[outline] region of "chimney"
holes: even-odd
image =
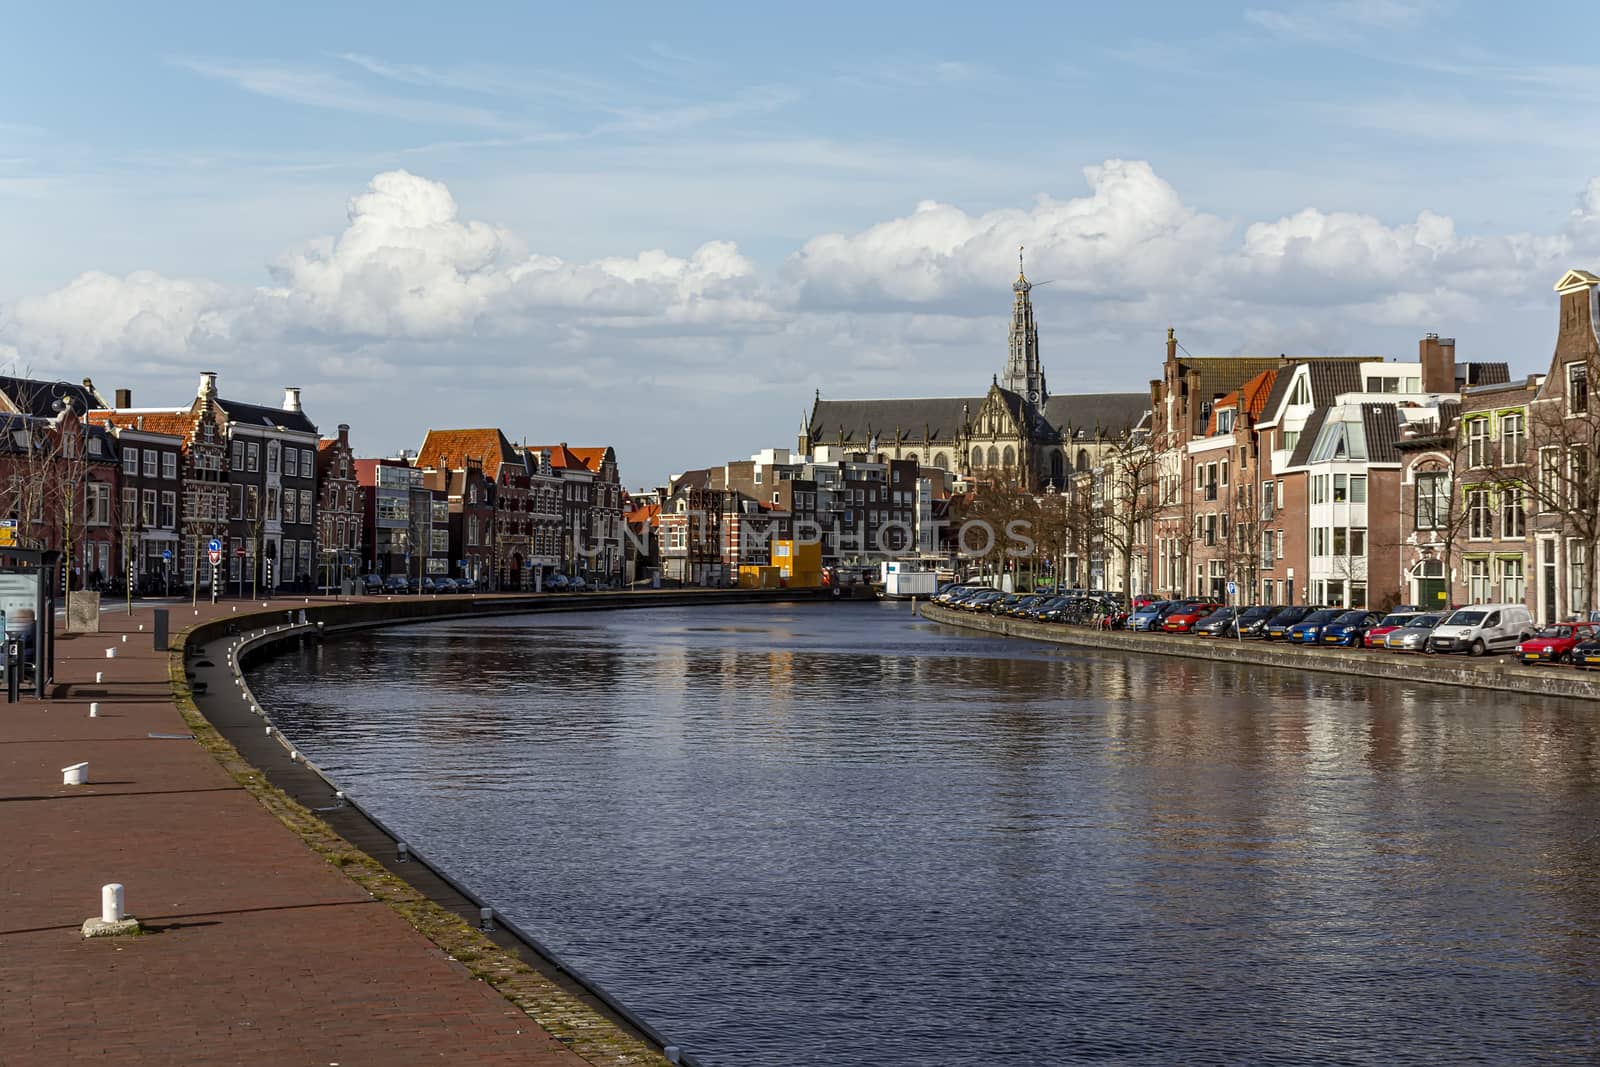
[[[293,412],[298,412],[301,410],[300,399],[300,387],[286,387],[283,405],[283,410]]]
[[[1421,385],[1424,392],[1441,393],[1452,393],[1457,390],[1455,368],[1455,339],[1442,339],[1435,333],[1429,333],[1419,342],[1419,359],[1421,366]]]
[[[211,371],[205,371],[200,374],[200,384],[196,395],[201,398],[215,398],[217,393],[217,372]]]
[[[131,390],[126,388],[115,389],[115,402],[114,406],[119,409],[124,409],[132,407]]]
[[[350,428],[348,424],[339,424],[338,429],[338,440],[340,445],[348,448],[348,436]]]
[[[1174,328],[1169,327],[1167,334],[1167,360],[1170,362],[1176,360],[1177,345]]]

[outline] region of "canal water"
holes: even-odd
[[[956,631],[915,620],[904,606],[855,604],[595,612],[415,626],[360,635],[266,663],[251,682],[299,748],[433,859],[709,1065],[758,1065],[1320,1063],[1595,1063],[1600,1012],[1600,707],[1571,702],[1164,658],[1090,653]]]

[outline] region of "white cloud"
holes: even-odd
[[[715,234],[690,251],[647,249],[572,261],[540,247],[540,237],[464,216],[445,184],[402,171],[383,172],[349,202],[343,229],[287,250],[270,263],[264,285],[252,288],[138,270],[120,277],[94,270],[51,292],[19,298],[0,314],[0,353],[41,373],[158,383],[164,392],[203,362],[245,384],[361,387],[363,419],[395,428],[385,447],[414,444],[417,428],[458,418],[498,419],[520,429],[536,396],[543,406],[530,433],[569,416],[603,429],[619,410],[634,412],[628,432],[713,437],[730,409],[753,402],[771,409],[775,439],[786,438],[794,412],[818,385],[829,395],[945,394],[978,391],[1004,360],[1005,320],[1018,245],[1025,245],[1037,308],[1048,372],[1058,391],[1137,387],[1153,373],[1164,328],[1173,324],[1192,351],[1406,351],[1426,329],[1456,333],[1469,353],[1474,335],[1493,339],[1482,358],[1512,358],[1521,374],[1543,357],[1544,334],[1533,328],[1532,361],[1506,349],[1510,323],[1537,325],[1552,306],[1548,285],[1567,267],[1600,263],[1600,178],[1588,183],[1559,229],[1548,233],[1473,233],[1437,211],[1394,223],[1366,214],[1309,207],[1275,218],[1238,221],[1197,209],[1145,162],[1113,160],[1083,170],[1084,194],[980,213],[933,201],[859,230],[812,237],[775,268],[765,269]]]

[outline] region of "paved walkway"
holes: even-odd
[[[194,741],[151,738],[149,734],[189,732],[170,697],[167,654],[152,649],[150,608],[127,615],[113,608],[102,615],[102,634],[61,637],[55,676],[68,695],[48,702],[0,703],[0,1063],[17,1067],[95,1057],[105,1064],[220,1064],[387,1065],[468,1063],[579,1067],[585,1062],[315,854],[232,780]],[[124,882],[129,910],[157,933],[144,937],[82,940],[78,927],[99,910],[100,885]],[[173,608],[174,631],[233,608]],[[87,760],[90,785],[62,786],[61,767]],[[89,701],[100,702],[100,718],[88,718]],[[297,598],[274,606],[303,607]]]

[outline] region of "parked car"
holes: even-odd
[[[358,576],[355,580],[355,591],[360,594],[371,595],[377,595],[383,593],[383,580],[380,575],[368,573]]]
[[[456,579],[451,578],[447,576],[443,576],[434,579],[434,584],[435,592],[441,594],[454,594],[461,590]]]
[[[1196,637],[1222,637],[1231,636],[1233,623],[1239,613],[1236,607],[1220,607],[1193,625],[1192,631]]]
[[[1431,653],[1428,642],[1433,630],[1445,616],[1441,613],[1425,613],[1414,617],[1404,625],[1388,633],[1384,638],[1384,648],[1390,651]]]
[[[1414,611],[1399,611],[1387,614],[1374,626],[1368,629],[1363,640],[1363,646],[1368,649],[1384,648],[1386,635],[1406,625],[1422,613]]]
[[[1154,600],[1137,607],[1130,616],[1127,623],[1127,628],[1134,631],[1145,632],[1156,628],[1162,611],[1170,602],[1162,600]]]
[[[1318,609],[1311,606],[1299,605],[1286,606],[1286,607],[1272,617],[1264,629],[1262,635],[1265,640],[1288,640],[1290,629]]]
[[[1289,628],[1286,639],[1289,643],[1305,645],[1318,645],[1324,627],[1345,613],[1343,608],[1326,608],[1313,611],[1302,618],[1302,620]]]
[[[1162,623],[1163,631],[1167,633],[1189,633],[1199,621],[1218,609],[1223,605],[1207,600],[1186,602],[1176,610],[1165,616]]]
[[[1585,622],[1562,622],[1544,627],[1532,637],[1519,643],[1516,649],[1516,659],[1528,663],[1554,663],[1573,662],[1573,650],[1583,642],[1594,639],[1596,635],[1595,626]]]
[[[574,575],[567,577],[567,588],[569,592],[579,592],[583,591],[587,588],[587,584],[584,578],[580,576]]]
[[[1366,633],[1380,622],[1382,617],[1378,613],[1362,609],[1356,609],[1344,612],[1323,627],[1320,642],[1325,646],[1362,648]]]
[[[1267,627],[1273,618],[1284,610],[1282,605],[1258,605],[1246,608],[1239,615],[1231,629],[1229,636],[1235,636],[1247,639],[1257,639],[1265,637]]]
[[[1600,666],[1600,626],[1596,626],[1594,635],[1578,643],[1569,654],[1569,660],[1574,666],[1586,669],[1594,669]]]
[[[1531,636],[1534,630],[1531,615],[1524,604],[1479,604],[1457,609],[1435,628],[1430,638],[1430,648],[1436,653],[1465,653],[1478,657],[1491,652],[1511,652],[1521,642]]]
[[[405,595],[408,591],[408,583],[405,575],[391,574],[383,579],[382,590],[385,594],[396,595]]]
[[[543,579],[541,587],[544,592],[559,593],[568,591],[568,582],[565,575],[557,574],[551,574]]]

